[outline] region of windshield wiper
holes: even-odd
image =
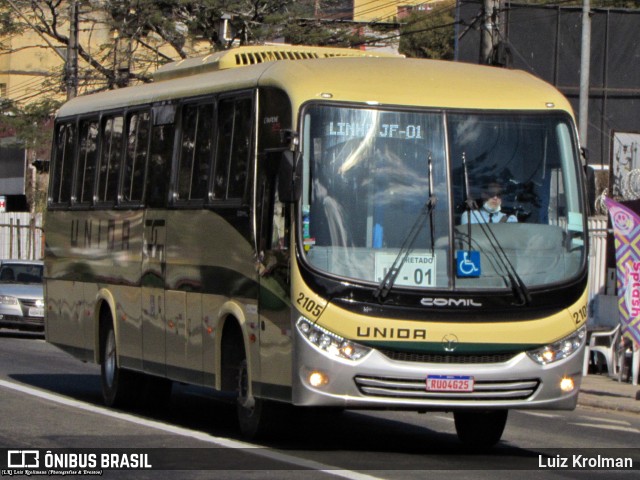
[[[435,247],[434,234],[433,213],[437,200],[434,194],[432,166],[432,156],[429,152],[428,161],[428,177],[429,195],[422,207],[408,234],[405,238],[399,251],[392,265],[383,278],[374,292],[374,297],[378,300],[385,298],[394,285],[398,275],[408,256],[418,235],[422,229],[428,215],[430,220],[432,255]]]
[[[476,222],[487,239],[506,275],[513,293],[518,301],[518,305],[528,305],[531,301],[531,297],[528,288],[514,267],[491,228],[489,228],[487,222],[480,216],[483,221]],[[467,226],[468,229],[467,238],[470,251],[472,242],[471,233],[471,215],[478,207],[476,203],[472,198],[470,194],[470,190],[465,152],[462,152],[462,159],[465,187],[466,202],[468,219]]]

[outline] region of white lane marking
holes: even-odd
[[[589,416],[582,416],[580,417],[589,420],[602,422],[614,424],[625,425],[629,426],[631,423],[627,421],[623,420],[618,420],[605,418]]]
[[[561,417],[561,415],[555,414],[544,413],[528,411],[523,410],[519,410],[518,413],[522,413],[522,414],[534,416],[538,417],[551,418],[556,418]]]
[[[435,416],[435,418],[442,420],[448,421],[453,423],[454,419],[453,417],[447,417],[439,415]]]
[[[0,386],[23,393],[70,407],[110,417],[162,431],[191,438],[226,448],[239,449],[247,449],[249,453],[277,461],[323,472],[334,476],[352,480],[383,480],[380,478],[353,471],[340,469],[326,464],[304,459],[270,450],[255,444],[210,435],[205,433],[176,426],[157,421],[140,418],[130,414],[110,410],[104,407],[94,405],[11,382],[0,380]]]
[[[596,428],[606,430],[612,430],[616,431],[636,433],[640,433],[640,429],[635,428],[631,427],[626,427],[614,425],[596,424],[587,423],[569,422],[569,424],[579,426],[585,427]]]

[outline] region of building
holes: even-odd
[[[399,0],[395,1],[381,0],[353,0],[353,21],[361,22],[397,23],[411,13],[418,11],[428,12],[439,6],[439,4],[451,4],[452,0],[429,0],[425,1],[415,0]]]
[[[32,164],[40,158],[48,158],[48,145],[25,145],[18,142],[9,120],[15,111],[42,100],[56,100],[61,102],[70,97],[108,88],[115,88],[129,84],[132,72],[141,74],[155,70],[160,64],[180,58],[160,37],[145,36],[146,51],[138,48],[125,29],[134,30],[140,18],[132,8],[118,26],[126,32],[119,31],[94,1],[63,0],[54,12],[49,12],[46,21],[47,29],[55,25],[59,36],[77,40],[68,42],[77,48],[69,48],[64,42],[38,32],[36,28],[26,28],[19,34],[12,34],[0,38],[0,197],[6,196],[8,210],[21,210],[32,206],[27,192],[36,182]],[[40,21],[32,12],[27,1],[5,0],[0,10],[9,11],[16,22],[21,21],[34,27]],[[197,44],[186,46],[196,52]],[[87,61],[88,56],[96,64],[92,65]]]

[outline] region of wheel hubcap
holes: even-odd
[[[110,331],[107,340],[105,347],[105,357],[104,361],[105,363],[104,367],[105,371],[105,379],[109,387],[113,386],[114,376],[115,378],[116,360],[116,354],[114,334],[113,331]]]
[[[238,404],[242,407],[249,410],[253,409],[255,405],[255,399],[249,395],[249,391],[248,370],[246,360],[241,362],[239,366],[238,377]]]

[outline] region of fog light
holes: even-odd
[[[314,387],[320,387],[327,384],[328,382],[328,378],[324,373],[317,371],[312,371],[309,375],[308,380],[310,385]]]
[[[563,377],[560,383],[560,387],[563,392],[568,393],[572,392],[573,391],[575,387],[575,383],[573,379],[569,377]]]

